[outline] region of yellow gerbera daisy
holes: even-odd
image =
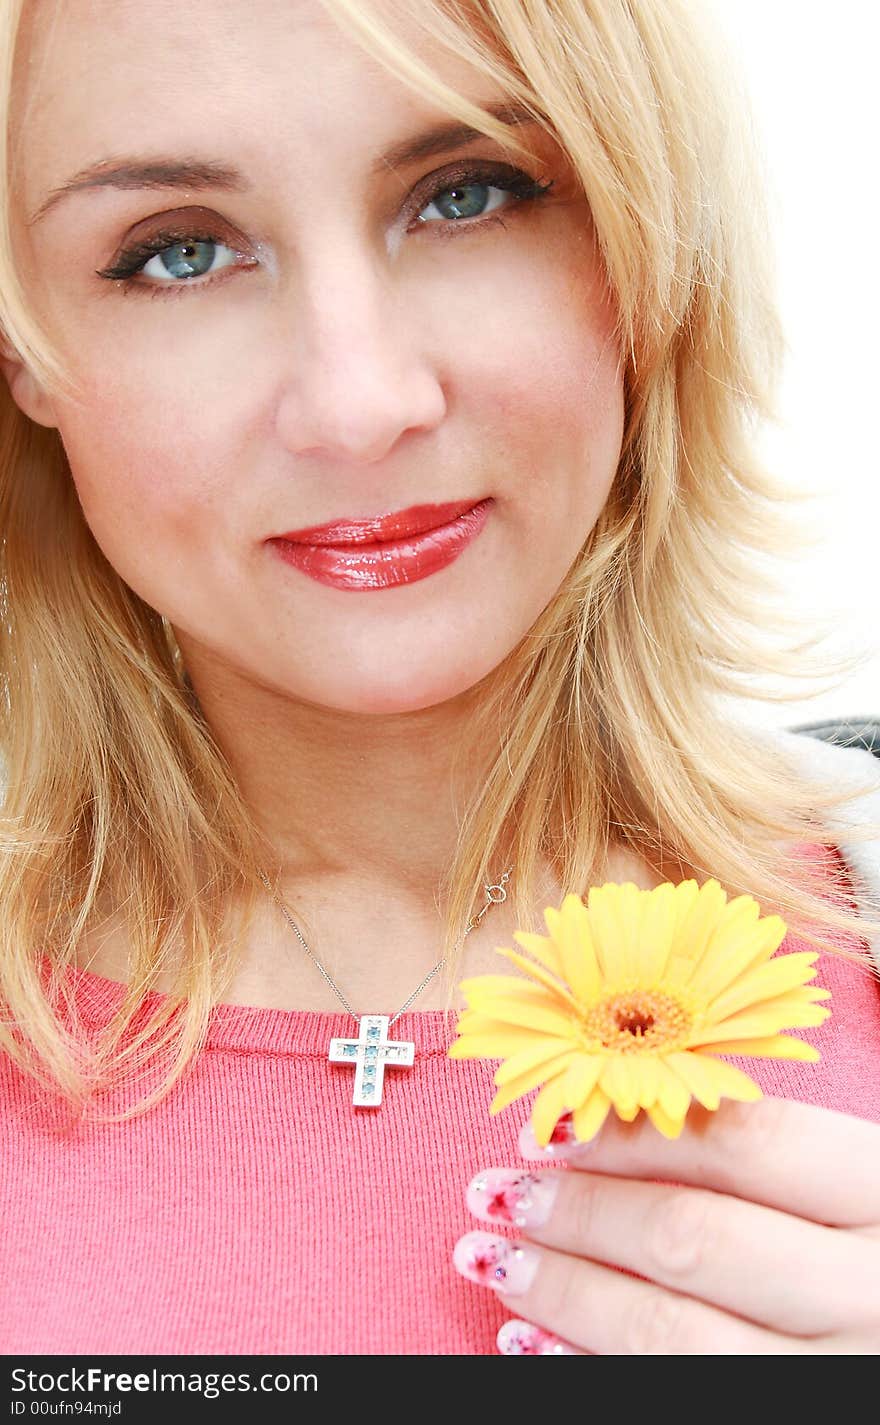
[[[665,1137],[679,1136],[692,1098],[713,1111],[723,1097],[752,1102],[763,1095],[746,1073],[714,1056],[728,1054],[814,1061],[821,1057],[812,1046],[779,1030],[821,1024],[831,1012],[820,1004],[831,992],[806,983],[815,977],[816,953],[791,953],[771,958],[786,934],[786,923],[777,915],[761,917],[757,901],[745,894],[730,900],[716,879],[699,886],[696,881],[666,882],[648,892],[629,882],[590,888],[586,905],[577,894],[566,894],[560,910],[549,906],[544,913],[549,936],[517,931],[513,936],[529,957],[505,947],[498,950],[531,978],[484,974],[460,982],[468,1007],[461,1012],[450,1058],[504,1058],[493,1078],[498,1090],[489,1110],[494,1114],[541,1084],[531,1112],[536,1141],[546,1146],[561,1115],[571,1111],[577,1140],[594,1138],[612,1106],[622,1120],[632,1121],[642,1108]]]

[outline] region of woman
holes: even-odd
[[[878,906],[851,882],[834,827],[853,792],[873,785],[868,754],[825,748],[857,776],[807,774],[784,744],[734,724],[715,698],[769,659],[751,629],[767,619],[768,588],[751,555],[785,544],[783,497],[752,459],[752,416],[770,413],[781,342],[743,108],[710,28],[677,0],[391,9],[350,0],[210,0],[185,36],[177,7],[88,0],[11,0],[3,9],[9,79],[2,263],[5,755],[2,992],[7,1005],[3,1090],[7,1299],[0,1334],[6,1352],[572,1352],[876,1350],[878,1213],[869,1171],[880,1163],[880,1007],[866,949]],[[692,1117],[679,1143],[610,1124],[584,1171],[527,1175],[545,1217],[500,1226],[524,1242],[517,1290],[473,1284],[474,1176],[491,1167],[522,1186],[521,1112],[488,1117],[493,1065],[450,1061],[459,976],[498,971],[496,949],[576,886],[711,877],[784,915],[790,934],[822,945],[821,979],[834,993],[833,1029],[810,1031],[821,1065],[761,1064],[766,1102]],[[368,1035],[371,1013],[404,1049],[370,1110],[353,1106],[351,1067],[328,1060],[328,1041]],[[805,668],[801,644],[772,656],[779,672]]]

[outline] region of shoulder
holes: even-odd
[[[865,777],[880,787],[880,758],[877,754],[877,739],[880,734],[880,722],[873,720],[847,721],[807,724],[800,730],[776,728],[761,729],[757,735],[778,747],[781,753],[809,771],[814,770],[820,775],[826,772],[833,778],[841,774],[854,784]]]
[[[798,774],[827,786],[848,798],[833,813],[831,819],[842,837],[841,850],[845,848],[847,830],[858,827],[872,827],[880,834],[880,758],[861,742],[855,740],[857,728],[853,725],[853,741],[828,741],[824,737],[783,729],[766,730],[762,735],[770,743]],[[880,855],[877,842],[864,842],[865,847]]]
[[[827,819],[835,836],[835,842],[854,885],[870,895],[880,898],[880,758],[858,739],[859,726],[852,724],[852,739],[831,742],[822,737],[803,732],[775,729],[766,733],[767,738],[796,771],[812,781],[827,783],[829,789],[844,794],[846,798]],[[868,939],[869,947],[880,970],[880,938]],[[865,731],[877,732],[877,723],[864,725]],[[865,836],[866,829],[873,831],[874,836]],[[859,839],[852,837],[857,830]]]

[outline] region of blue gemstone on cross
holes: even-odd
[[[388,1040],[389,1016],[363,1015],[360,1020],[357,1040],[336,1038],[330,1042],[329,1057],[330,1062],[355,1065],[353,1104],[360,1107],[378,1107],[382,1100],[384,1070],[389,1067],[412,1067],[414,1062],[414,1043]]]

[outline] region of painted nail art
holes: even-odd
[[[576,1144],[580,1152],[588,1147],[588,1144],[578,1143],[575,1134],[572,1114],[567,1114],[560,1119],[555,1126],[548,1144],[544,1146],[538,1145],[530,1120],[525,1123],[519,1133],[518,1146],[523,1156],[531,1158],[561,1158],[565,1156],[565,1149]]]
[[[576,1141],[574,1126],[573,1115],[569,1113],[564,1115],[557,1121],[550,1138],[550,1145],[556,1146],[561,1145],[568,1145]]]
[[[559,1174],[537,1174],[506,1169],[487,1169],[475,1177],[468,1186],[466,1197],[467,1207],[477,1217],[486,1222],[501,1222],[519,1227],[540,1226],[549,1220],[558,1189]]]
[[[459,1239],[454,1248],[453,1263],[456,1269],[468,1279],[481,1285],[490,1286],[504,1293],[519,1294],[528,1290],[537,1268],[538,1252],[522,1242],[493,1236],[486,1233],[472,1232]]]
[[[503,1323],[497,1334],[496,1341],[500,1353],[515,1355],[540,1355],[544,1354],[571,1355],[577,1354],[573,1349],[554,1335],[531,1323],[516,1319],[512,1319]]]

